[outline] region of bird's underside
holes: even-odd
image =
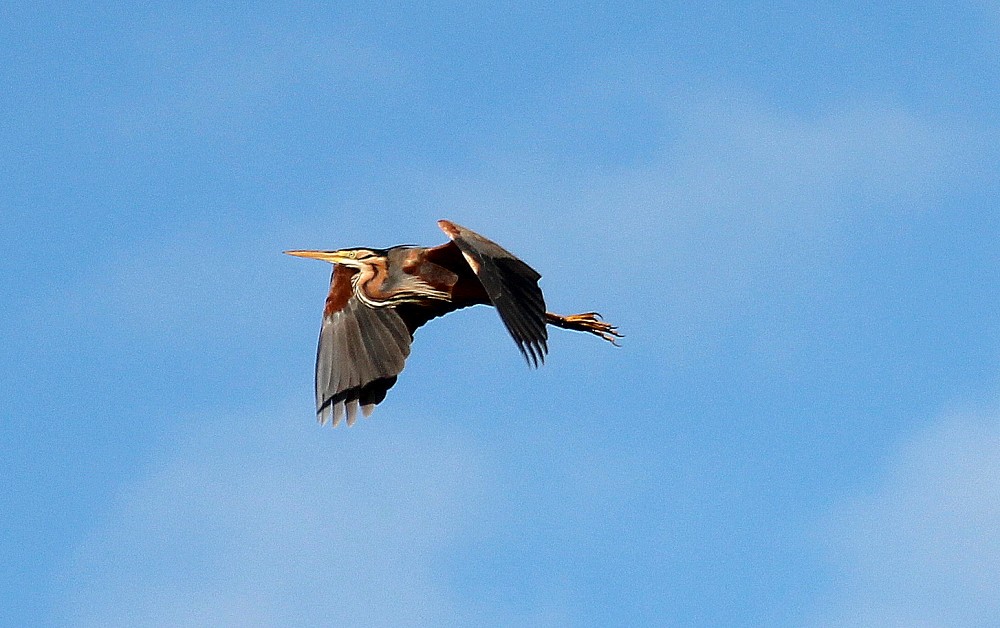
[[[317,420],[324,425],[329,419],[335,427],[345,415],[348,426],[355,422],[359,407],[367,417],[395,383],[409,353],[414,331],[431,319],[476,304],[493,305],[526,360],[536,367],[547,354],[547,324],[567,329],[589,332],[613,343],[621,334],[593,312],[562,317],[546,311],[543,295],[538,285],[539,273],[494,242],[447,220],[437,222],[451,241],[433,248],[403,246],[386,249],[347,249],[340,251],[288,251],[292,255],[322,259],[335,263],[319,338],[316,366]]]

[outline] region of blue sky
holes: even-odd
[[[998,401],[1000,263],[1000,5],[983,3],[557,3],[551,4],[267,3],[225,8],[196,3],[122,8],[119,3],[20,4],[0,8],[0,199],[3,419],[0,425],[0,625],[371,625],[988,626],[1000,621],[1000,407]],[[549,309],[565,313],[598,309],[628,334],[621,348],[555,329],[546,366],[528,370],[493,311],[480,307],[436,320],[418,332],[407,369],[374,416],[351,429],[321,429],[313,421],[311,368],[329,267],[279,254],[286,249],[443,242],[436,219],[451,218],[498,241],[540,270]]]

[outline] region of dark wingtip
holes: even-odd
[[[544,340],[540,345],[531,341],[518,342],[518,347],[524,358],[528,366],[536,369],[544,365],[547,349]]]

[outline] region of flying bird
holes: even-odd
[[[591,333],[614,344],[621,334],[595,312],[563,316],[546,311],[543,295],[537,283],[541,275],[520,259],[487,238],[445,219],[437,222],[451,241],[436,247],[394,246],[387,249],[351,248],[331,251],[311,250],[284,251],[287,255],[324,260],[334,265],[320,331],[315,372],[317,418],[321,425],[330,421],[335,428],[345,416],[348,427],[355,423],[359,407],[366,418],[383,399],[404,367],[415,330],[433,318],[476,304],[492,305],[528,363],[537,367],[547,354],[547,324],[566,329]]]

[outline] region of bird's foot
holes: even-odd
[[[616,340],[623,337],[616,326],[604,321],[599,313],[595,312],[586,313],[563,316],[547,313],[548,322],[555,325],[566,329],[587,332],[602,338],[616,346],[620,346]]]

